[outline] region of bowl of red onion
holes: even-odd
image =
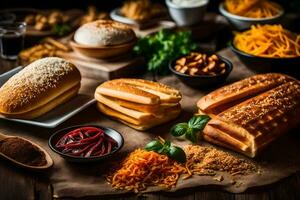
[[[94,125],[79,125],[77,126],[67,127],[56,132],[50,137],[48,142],[49,146],[53,151],[61,156],[68,161],[75,162],[86,162],[99,161],[107,158],[118,152],[122,147],[124,143],[124,140],[121,134],[115,130],[111,128]]]

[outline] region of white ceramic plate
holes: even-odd
[[[57,107],[51,111],[45,114],[40,117],[34,119],[28,120],[10,118],[6,118],[0,115],[0,119],[3,120],[13,121],[26,124],[48,128],[53,128],[70,118],[79,112],[83,110],[92,104],[96,102],[96,101],[93,97],[83,94],[78,94],[76,97]],[[12,76],[18,72],[22,69],[22,67],[18,67],[1,75],[0,76],[0,86],[1,86]]]
[[[150,27],[150,26],[154,25],[167,18],[167,14],[165,17],[164,15],[155,17],[151,19],[144,21],[142,21],[142,22],[130,19],[124,16],[120,13],[120,9],[119,8],[115,8],[117,9],[112,10],[110,14],[110,16],[113,20],[126,24],[136,26],[140,28]]]
[[[131,25],[140,25],[140,23],[134,20],[130,19],[126,17],[121,14],[119,9],[117,9],[119,8],[112,10],[110,14],[110,16],[113,20],[123,23]]]

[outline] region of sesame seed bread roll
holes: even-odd
[[[74,36],[74,40],[78,43],[83,45],[99,47],[102,46],[107,46],[124,44],[129,42],[135,39],[137,37],[136,36],[133,30],[127,25],[117,22],[110,20],[98,20],[93,22],[87,23],[83,25],[75,32]]]
[[[80,87],[81,76],[79,70],[71,63],[63,59],[55,57],[49,57],[47,58],[40,59],[30,64],[8,80],[0,89],[0,113],[5,116],[10,117],[15,117],[27,119],[30,118],[35,118],[49,111],[60,104],[61,104],[68,100],[77,94]]]
[[[223,110],[218,107],[218,113],[211,114],[210,110],[205,110],[204,113],[209,115],[213,118],[208,123],[203,131],[203,138],[210,142],[242,153],[250,157],[254,157],[273,141],[290,130],[300,125],[300,81],[296,80],[284,75],[278,74],[267,74],[265,75],[259,75],[251,77],[252,80],[256,82],[256,85],[268,88],[266,91],[253,94],[248,92],[247,97],[243,96],[240,99],[236,98],[238,103],[223,107]],[[208,95],[214,94],[215,99],[222,99],[222,93],[217,94],[214,92]],[[258,83],[257,76],[260,81],[262,76],[268,77],[268,81]],[[234,88],[238,84],[244,84],[245,79],[234,84]],[[253,87],[251,84],[245,87]],[[227,90],[223,88],[222,92]],[[225,86],[230,88],[233,84],[230,86]],[[210,99],[204,97],[202,99]],[[203,113],[202,109],[199,110]]]

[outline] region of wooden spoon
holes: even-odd
[[[7,156],[1,152],[0,151],[0,156],[8,160],[17,165],[27,169],[34,170],[41,170],[50,168],[53,164],[53,161],[49,154],[41,147],[35,143],[24,138],[15,136],[8,136],[0,133],[0,141],[1,141],[8,138],[19,138],[26,141],[30,143],[36,147],[42,152],[44,153],[46,161],[46,164],[41,166],[37,166],[27,165],[23,163],[17,161],[12,158]]]

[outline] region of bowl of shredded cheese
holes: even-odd
[[[284,14],[284,9],[278,4],[269,0],[225,0],[225,2],[220,4],[219,9],[220,13],[224,16],[235,29],[241,30],[245,29],[250,28],[251,25],[260,24],[271,24],[278,23]]]
[[[252,25],[251,28],[241,32],[236,32],[233,40],[231,44],[231,48],[233,52],[235,52],[242,62],[248,67],[258,72],[277,72],[289,74],[299,78],[300,74],[300,34],[294,33],[286,29],[281,25]]]

